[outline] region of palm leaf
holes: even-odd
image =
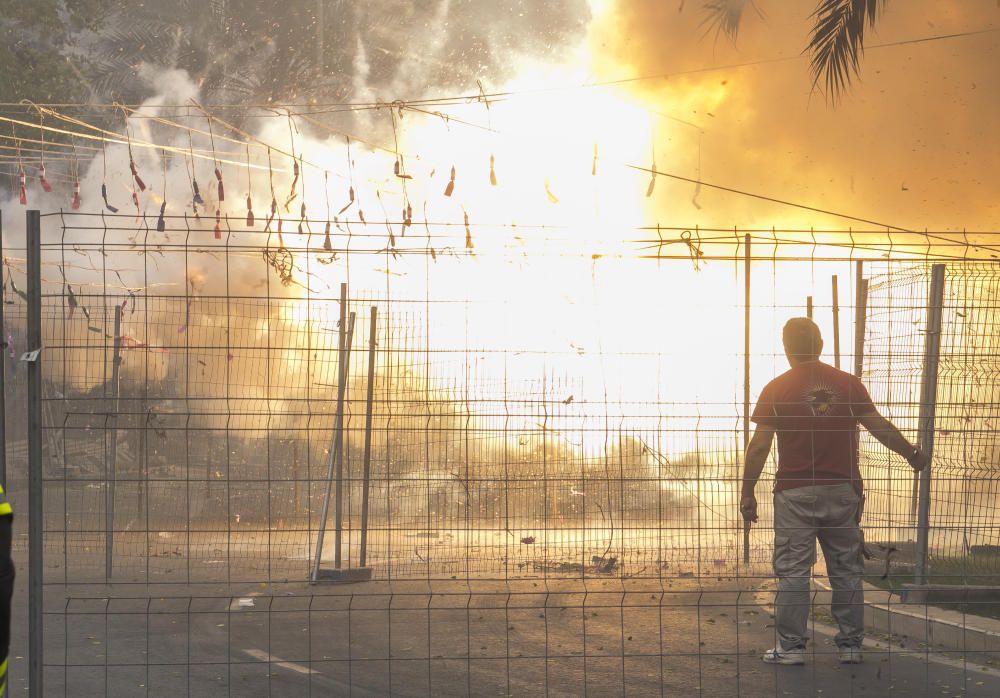
[[[750,0],[711,0],[704,5],[704,9],[707,13],[701,24],[707,26],[706,33],[714,30],[717,38],[721,33],[732,41],[736,41],[743,14],[748,3],[754,6]]]
[[[815,22],[813,35],[806,49],[811,55],[811,68],[814,90],[823,81],[827,98],[834,104],[847,88],[853,78],[859,75],[866,27],[874,25],[887,0],[821,0],[813,15]]]

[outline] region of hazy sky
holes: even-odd
[[[877,44],[1000,27],[1000,2],[989,0],[892,0],[867,40],[861,75],[835,109],[826,104],[821,94],[811,94],[808,58],[801,55],[811,29],[813,2],[754,0],[763,17],[748,9],[735,45],[701,25],[705,15],[701,2],[676,0],[618,0],[594,15],[589,34],[601,78],[670,73],[780,58],[791,59],[632,83],[629,89],[662,113],[701,125],[701,167],[706,180],[837,210],[907,228],[939,230],[997,230],[1000,221],[1000,31],[937,41],[878,48]],[[705,190],[698,212],[681,196],[674,213],[721,225],[827,225],[833,220],[787,208]],[[658,128],[658,150],[677,153],[676,163],[658,158],[661,169],[688,174],[697,166],[698,130],[661,118]]]

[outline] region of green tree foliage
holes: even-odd
[[[15,102],[25,99],[37,102],[63,102],[84,101],[89,98],[89,86],[83,74],[85,61],[74,50],[77,35],[94,28],[96,21],[111,4],[111,0],[73,0],[67,3],[60,0],[0,0],[0,101]]]
[[[518,53],[550,54],[584,33],[589,11],[586,0],[551,0],[545,4],[522,0],[496,4],[490,0],[438,0],[421,4],[384,0],[360,4],[343,0],[283,0],[278,4],[249,0],[0,0],[0,29],[5,37],[0,50],[0,90],[5,101],[25,99],[41,102],[140,100],[156,90],[139,76],[142,65],[183,69],[194,79],[206,103],[255,104],[340,100],[352,97],[359,72],[371,90],[416,91],[434,87],[468,89],[485,74],[499,80],[513,65],[510,57]],[[385,98],[411,96],[392,93]]]

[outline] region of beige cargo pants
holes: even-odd
[[[838,647],[860,647],[863,639],[864,623],[862,536],[859,526],[861,499],[849,483],[833,485],[815,485],[774,492],[774,570],[778,580],[775,626],[781,649],[805,648],[808,639],[807,630],[811,598],[810,583],[812,568],[816,560],[816,539],[820,542],[826,563],[832,594],[831,611],[840,628],[835,640]]]

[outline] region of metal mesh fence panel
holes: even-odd
[[[582,250],[558,231],[541,243],[462,244],[466,230],[431,230],[393,238],[369,224],[325,234],[246,230],[226,219],[217,240],[209,219],[175,218],[159,233],[145,217],[66,215],[44,217],[42,250],[45,694],[415,695],[594,694],[810,695],[834,681],[852,695],[929,694],[947,682],[971,695],[994,695],[993,645],[940,645],[927,627],[902,638],[896,614],[874,619],[873,662],[848,673],[837,664],[825,568],[813,568],[810,670],[790,675],[760,661],[775,643],[771,516],[772,458],[758,488],[761,519],[751,530],[746,564],[738,503],[744,444],[745,403],[787,365],[779,342],[784,320],[805,313],[804,287],[816,294],[812,312],[829,338],[836,300],[827,296],[829,274],[854,279],[854,242],[794,258],[796,231],[756,231],[748,280],[743,234],[721,231],[692,240],[691,231],[657,231],[656,255],[645,241],[601,251]],[[997,399],[990,374],[995,287],[990,266],[949,266],[940,377],[930,546],[934,562],[961,557],[992,575],[991,434]],[[864,375],[878,407],[910,436],[916,428],[926,318],[927,264],[883,262],[870,272]],[[868,571],[897,584],[913,550],[912,471],[867,438],[862,443],[870,547],[884,550]],[[24,425],[12,414],[9,450],[15,494],[25,475]],[[26,309],[20,297],[6,292],[5,333],[22,349]],[[23,362],[6,358],[8,406],[24,395]],[[7,246],[6,282],[25,287],[22,252]],[[853,328],[841,298],[840,357],[848,367]],[[321,531],[320,580],[310,583]],[[358,582],[331,584],[334,571]],[[744,312],[753,331],[744,345]]]
[[[998,340],[994,328],[997,318],[998,271],[996,265],[979,263],[946,266],[942,324],[930,510],[930,575],[941,583],[990,584],[1000,562],[997,532],[996,486],[996,436],[998,413],[996,386]],[[882,269],[870,280],[864,376],[878,404],[886,404],[895,422],[915,430],[923,365],[929,273],[924,265],[907,269]],[[903,574],[914,561],[913,545],[916,539],[916,486],[912,470],[894,454],[890,455],[867,438],[863,449],[867,466],[865,477],[869,494],[866,510],[868,525],[885,549],[896,548],[895,563]]]

